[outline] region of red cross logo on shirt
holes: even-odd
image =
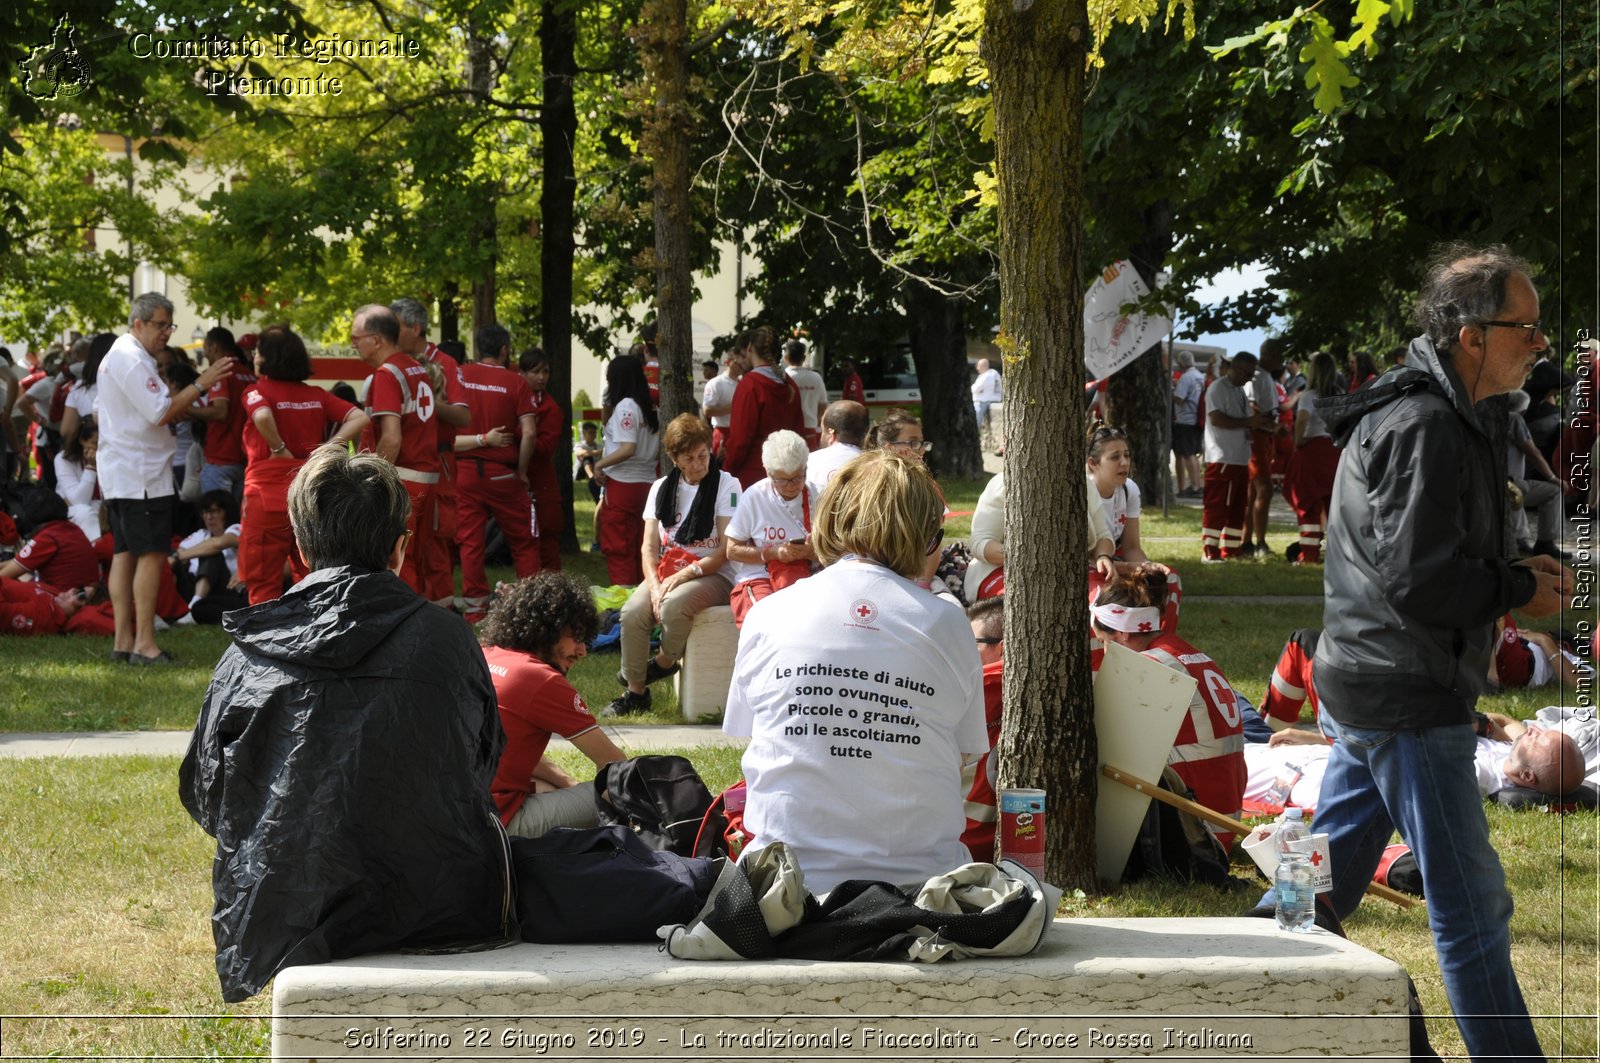
[[[869,625],[876,620],[879,610],[873,601],[866,599],[858,599],[851,603],[850,612],[851,618],[856,624]]]
[[[419,418],[425,421],[431,416],[433,404],[431,390],[427,388],[420,388],[417,400]]]

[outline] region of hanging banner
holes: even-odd
[[[1088,291],[1084,307],[1085,337],[1085,363],[1091,378],[1098,380],[1111,376],[1172,331],[1171,317],[1139,314],[1124,314],[1122,306],[1136,302],[1148,294],[1148,290],[1129,260],[1120,260],[1105,269]]]

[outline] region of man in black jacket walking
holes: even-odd
[[[1478,795],[1473,762],[1476,699],[1484,692],[1496,618],[1513,608],[1534,617],[1555,613],[1570,596],[1571,573],[1547,556],[1512,564],[1502,556],[1505,486],[1503,450],[1496,449],[1475,412],[1476,403],[1519,387],[1546,341],[1539,325],[1539,300],[1524,264],[1504,248],[1452,246],[1435,256],[1414,314],[1425,334],[1412,341],[1405,364],[1358,393],[1318,404],[1342,449],[1327,537],[1324,633],[1315,658],[1315,683],[1336,738],[1318,805],[1317,828],[1330,834],[1335,909],[1342,918],[1353,912],[1395,827],[1418,856],[1441,972],[1464,1042],[1473,1059],[1542,1057],[1511,963],[1508,926],[1513,906]]]
[[[371,454],[350,455],[331,443],[312,454],[290,488],[287,504],[297,545],[312,573],[278,600],[226,615],[223,626],[235,640],[217,667],[180,774],[180,797],[195,821],[216,838],[213,927],[223,998],[232,1002],[254,995],[282,968],[400,947],[467,948],[514,939],[509,854],[489,790],[505,740],[491,678],[482,652],[462,619],[425,601],[397,577],[408,543],[409,496],[391,464]]]

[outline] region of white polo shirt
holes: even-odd
[[[99,368],[97,405],[100,436],[97,457],[98,475],[102,496],[107,499],[135,499],[171,496],[174,492],[171,468],[175,450],[175,438],[166,425],[160,423],[171,404],[167,386],[160,380],[155,361],[130,333],[117,338]]]

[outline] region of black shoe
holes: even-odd
[[[675,662],[669,666],[663,667],[658,664],[655,656],[651,656],[647,663],[645,682],[647,686],[657,681],[675,675],[680,669],[680,662]]]
[[[1257,550],[1256,544],[1247,541],[1237,548],[1235,552],[1237,556],[1246,557],[1254,556]]]
[[[626,691],[600,711],[599,716],[607,718],[645,713],[652,709],[652,698],[648,689],[641,694]]]
[[[129,653],[128,664],[135,666],[171,666],[178,663],[176,658],[167,651],[161,651],[153,656],[146,656],[136,653]]]

